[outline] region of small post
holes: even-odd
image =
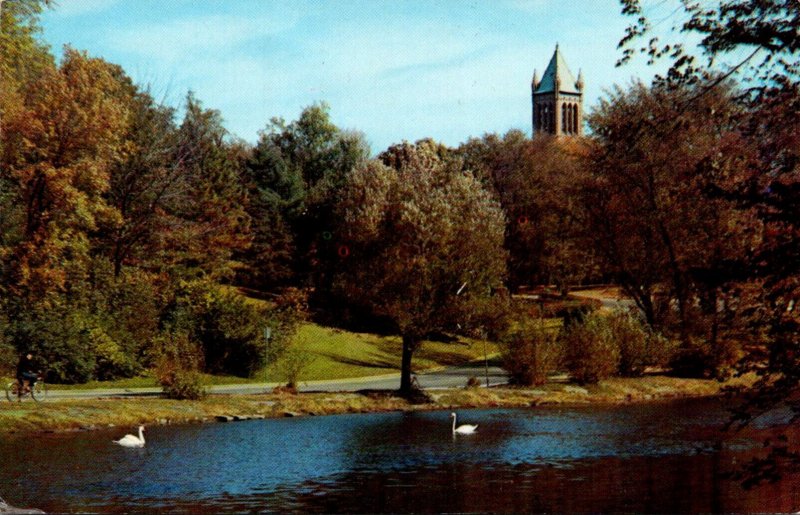
[[[263,333],[265,341],[265,346],[266,350],[265,357],[265,383],[268,383],[268,374],[269,368],[268,364],[269,354],[269,344],[271,336],[271,327],[265,327]]]
[[[485,371],[485,375],[486,387],[488,388],[490,385],[488,367],[488,357],[486,345],[486,341],[487,335],[485,329],[481,329],[481,334],[483,342],[484,356]]]

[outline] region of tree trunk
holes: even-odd
[[[412,389],[411,376],[411,367],[412,355],[416,347],[417,342],[415,337],[405,333],[402,338],[403,345],[402,350],[401,377],[400,393],[404,395],[411,393]]]

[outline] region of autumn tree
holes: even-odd
[[[488,134],[479,139],[473,138],[455,150],[464,159],[465,167],[474,170],[486,187],[495,194],[503,207],[507,220],[505,245],[509,252],[509,282],[512,289],[533,284],[556,284],[564,291],[568,284],[579,283],[595,274],[593,256],[581,236],[582,221],[576,193],[581,180],[580,156],[585,145],[578,139],[559,139],[548,136],[538,136],[532,140],[519,130],[512,130],[501,137],[495,134]]]
[[[439,157],[436,146],[423,141],[417,145],[404,144],[391,148],[380,157],[395,166],[391,167],[378,160],[361,166],[349,175],[336,213],[341,222],[342,243],[339,248],[339,263],[334,281],[334,290],[348,301],[366,308],[374,315],[387,318],[402,337],[401,393],[411,392],[412,356],[423,338],[435,331],[454,330],[458,324],[475,316],[474,310],[501,285],[505,274],[505,253],[502,247],[504,218],[500,207],[469,172],[462,172],[460,162]]]
[[[178,274],[205,275],[214,278],[232,278],[234,272],[232,260],[235,253],[247,248],[250,244],[249,217],[244,208],[246,204],[246,192],[242,184],[240,164],[227,140],[228,135],[218,111],[204,108],[191,91],[186,98],[186,112],[177,132],[177,141],[173,149],[172,159],[181,177],[173,179],[185,181],[185,185],[171,204],[169,215],[176,219],[163,236],[168,244],[163,246],[161,259]],[[173,176],[169,171],[171,181]]]
[[[115,275],[119,276],[124,265],[142,265],[161,252],[171,230],[180,224],[177,214],[181,205],[186,202],[190,182],[180,159],[175,159],[175,152],[179,142],[177,129],[173,121],[174,109],[157,104],[148,92],[133,88],[129,96],[130,119],[124,135],[124,153],[111,167],[109,188],[106,194],[107,201],[120,213],[121,222],[108,231],[98,234],[96,244],[112,261]]]
[[[0,155],[4,154],[9,144],[3,132],[6,119],[17,119],[24,108],[24,91],[46,70],[54,67],[53,59],[45,45],[41,43],[37,36],[40,31],[38,17],[46,3],[39,0],[8,0],[0,8],[0,89],[3,93],[0,97]],[[0,172],[0,288],[3,288],[4,265],[8,265],[15,245],[21,236],[22,221],[24,214],[19,201],[19,183],[7,172]]]
[[[667,89],[634,84],[629,90],[616,89],[588,119],[594,134],[594,147],[588,158],[589,179],[583,192],[589,231],[608,268],[641,309],[650,324],[669,327],[673,306],[677,306],[677,319],[674,325],[686,345],[696,328],[695,298],[709,298],[703,307],[714,317],[722,297],[721,284],[715,281],[727,261],[748,249],[748,218],[723,199],[709,200],[704,193],[712,185],[735,178],[741,162],[747,158],[746,145],[741,142],[735,122],[738,111],[729,88],[718,85],[716,95],[700,98],[692,110],[682,109],[683,102],[697,94],[697,88]]]
[[[654,37],[645,5],[639,0],[622,0],[623,12],[635,18],[621,44],[625,49],[623,61],[637,53],[637,44],[643,39],[650,41],[641,48],[653,60],[665,58],[671,63],[668,72],[657,80],[669,87],[703,82],[705,66],[719,68],[723,78],[738,74],[748,87],[738,100],[746,110],[740,125],[743,136],[755,150],[755,158],[746,162],[743,172],[734,185],[723,184],[711,191],[711,198],[730,198],[743,210],[754,213],[762,227],[761,236],[753,247],[731,263],[730,272],[723,279],[742,292],[759,292],[755,295],[739,295],[740,315],[751,323],[754,344],[744,366],[758,374],[760,379],[749,392],[750,398],[739,415],[740,422],[747,423],[760,414],[781,404],[788,406],[793,414],[790,424],[800,419],[800,408],[796,401],[800,385],[800,282],[797,264],[800,260],[800,129],[797,114],[800,110],[800,86],[798,60],[800,49],[800,4],[791,0],[726,0],[707,5],[700,3],[683,3],[676,8],[683,21],[674,25],[681,31],[699,36],[704,59],[680,44]],[[800,453],[788,449],[785,438],[772,445],[770,455],[749,465],[745,474],[747,484],[780,479],[783,465],[799,466]],[[713,88],[707,87],[695,97],[715,94]],[[762,345],[759,335],[766,333],[770,338]]]
[[[120,99],[120,83],[116,79],[117,67],[71,49],[66,49],[59,69],[46,70],[27,91],[25,102],[20,110],[6,117],[5,145],[2,161],[4,178],[15,183],[23,213],[20,239],[13,252],[12,282],[16,292],[41,300],[48,292],[61,290],[67,286],[69,274],[85,271],[90,252],[88,235],[102,226],[113,226],[119,222],[119,213],[105,201],[104,195],[109,185],[109,169],[121,150],[122,137],[129,114],[127,106]]]

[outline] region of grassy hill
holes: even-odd
[[[367,333],[357,333],[307,322],[301,326],[295,338],[295,345],[308,356],[308,364],[300,375],[300,381],[362,377],[396,373],[400,372],[401,340],[399,336],[384,336]],[[420,371],[461,364],[484,357],[484,342],[477,340],[462,338],[450,343],[425,341],[415,355],[413,364],[416,371]],[[279,365],[260,371],[251,378],[205,375],[206,384],[231,384],[285,380]],[[95,381],[80,385],[53,386],[57,388],[123,388],[155,386],[154,378],[147,376],[107,382]],[[487,341],[485,347],[489,358],[498,353],[497,344]]]

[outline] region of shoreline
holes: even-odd
[[[732,384],[709,379],[686,379],[663,376],[647,376],[638,378],[612,378],[593,385],[580,386],[575,384],[552,382],[540,387],[455,388],[426,390],[431,401],[413,404],[389,391],[367,391],[352,393],[272,393],[210,396],[198,401],[178,401],[158,397],[50,400],[39,404],[29,400],[20,403],[3,401],[0,405],[0,434],[86,431],[128,426],[220,422],[242,420],[304,416],[321,416],[338,414],[495,408],[535,408],[541,406],[583,406],[640,403],[683,398],[713,397],[722,395],[724,387]]]

